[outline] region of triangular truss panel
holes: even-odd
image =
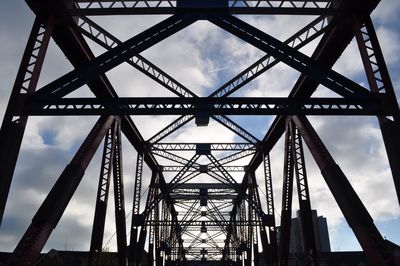
[[[400,191],[400,113],[394,91],[370,15],[378,4],[378,0],[294,0],[119,0],[96,0],[52,1],[26,0],[36,17],[13,89],[0,132],[0,219],[1,223],[28,116],[95,116],[98,120],[49,193],[10,258],[7,265],[35,265],[44,246],[58,223],[99,147],[102,154],[88,261],[88,265],[101,265],[109,194],[113,193],[118,265],[184,265],[197,262],[220,263],[224,265],[288,265],[293,197],[297,196],[303,248],[302,263],[306,265],[320,265],[319,251],[316,245],[304,150],[306,145],[321,172],[322,176],[371,265],[400,265],[396,254],[400,247],[382,237],[365,206],[309,121],[307,116],[374,116],[378,119],[398,198]],[[196,72],[177,68],[174,61],[181,46],[180,38],[196,29],[204,35],[208,29],[217,32],[214,37],[235,40],[235,44],[223,51],[213,51],[211,46],[216,40],[195,43],[207,46],[200,49],[211,57],[232,54],[232,58],[258,58],[251,62],[234,62],[235,66],[209,65],[214,68],[204,75],[203,89],[187,87],[172,74],[183,72],[190,79]],[[48,46],[52,38],[74,68],[46,85],[38,84]],[[351,47],[359,53],[358,63],[365,71],[365,83],[359,83],[347,77],[346,62],[335,65],[353,39]],[[282,184],[273,183],[270,153],[282,137],[284,143]],[[149,60],[149,52],[167,52],[161,67]],[[123,145],[131,145],[135,150],[135,158],[123,158]],[[287,84],[283,94],[267,91],[278,82]],[[141,15],[152,16],[145,24],[150,24],[138,32]],[[282,196],[279,200],[273,194],[273,186],[282,186]],[[219,79],[217,88],[209,88],[206,78]],[[135,165],[133,174],[124,173],[124,164]],[[280,219],[275,219],[277,200],[281,201]],[[231,43],[225,40],[217,44],[220,50]],[[184,60],[195,60],[196,50]],[[163,51],[157,44],[176,48]],[[131,23],[125,23],[117,24],[125,18],[130,18]],[[81,92],[83,86],[91,92]],[[139,78],[151,81],[140,83]],[[243,55],[241,49],[251,51]],[[128,182],[124,176],[134,177]],[[231,68],[228,72],[214,73]]]

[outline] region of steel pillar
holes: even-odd
[[[400,141],[398,137],[400,133],[400,112],[395,93],[389,74],[378,40],[373,24],[370,18],[368,17],[363,24],[356,18],[353,19],[353,25],[354,31],[363,63],[371,91],[380,97],[382,102],[382,107],[390,109],[392,114],[391,116],[378,116],[378,119],[387,153],[389,162],[391,169],[398,200],[400,205]]]
[[[33,94],[36,89],[42,67],[49,42],[54,26],[54,21],[52,17],[49,17],[44,26],[37,17],[34,22],[22,59],[6,111],[0,131],[0,160],[1,164],[0,171],[0,227],[2,220],[10,188],[22,141],[28,118],[26,115],[15,115],[18,111],[24,109],[27,96]]]
[[[293,181],[294,169],[293,165],[292,138],[289,128],[288,122],[286,125],[285,142],[284,165],[283,181],[282,198],[281,220],[279,236],[279,265],[284,266],[288,266],[289,251],[289,247],[291,224],[292,201],[293,187]]]
[[[264,154],[263,166],[264,168],[265,185],[267,210],[266,214],[271,218],[271,225],[268,226],[269,234],[268,259],[265,261],[268,262],[272,265],[278,263],[278,250],[276,226],[275,217],[275,212],[273,192],[272,177],[271,169],[270,158],[269,154]],[[263,247],[267,247],[264,244]],[[263,235],[260,236],[263,237]]]
[[[81,180],[88,165],[107,131],[111,126],[115,118],[112,115],[107,117],[101,117],[95,125],[71,161],[64,170],[44,201],[38,211],[33,218],[31,224],[15,249],[12,255],[6,265],[34,265],[39,257],[41,251],[53,230],[57,225],[70,200]]]
[[[143,155],[138,153],[137,155],[137,159],[135,179],[134,185],[133,206],[132,213],[131,232],[130,236],[129,259],[129,265],[133,265],[133,261],[137,254],[137,245],[138,227],[140,224],[141,217],[139,214],[140,208],[141,188],[143,168]]]
[[[304,252],[305,261],[305,265],[319,265],[315,241],[315,237],[313,225],[312,214],[308,184],[307,178],[305,161],[303,147],[301,137],[298,130],[290,119],[288,122],[289,126],[289,130],[291,135],[291,145],[292,155],[296,178],[297,187],[297,191],[300,209],[300,222]]]
[[[346,177],[331,155],[307,119],[307,118],[299,116],[293,116],[293,120],[306,143],[318,166],[326,182],[341,210],[347,222],[352,229],[355,235],[363,249],[371,265],[395,265],[393,255],[389,253],[388,245],[374,224],[372,219],[368,212]]]
[[[121,127],[119,118],[116,129],[115,142],[115,146],[113,162],[113,174],[114,196],[115,213],[116,233],[117,240],[118,260],[118,264],[121,266],[126,266],[128,257],[126,253],[127,253],[126,227],[125,208],[124,192],[123,171],[122,156],[121,133]]]
[[[116,130],[116,124],[114,121],[114,124],[108,131],[105,137],[104,144],[99,182],[97,196],[93,226],[91,240],[88,263],[89,266],[95,266],[100,265],[100,256],[101,256],[104,231],[109,192],[110,181],[115,148]]]

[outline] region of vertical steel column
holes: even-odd
[[[236,223],[241,221],[242,209],[242,204],[240,204],[236,206],[238,206],[238,210],[236,214],[236,217],[234,221],[234,228],[236,228],[237,235],[238,239],[238,241],[235,248],[236,248],[236,261],[241,263],[242,265],[242,258],[243,258],[241,250],[241,246],[243,242],[243,236],[242,227]]]
[[[247,223],[248,221],[247,228],[247,237],[248,235],[247,241],[247,245],[246,256],[245,265],[247,266],[251,266],[252,262],[253,242],[253,228],[252,224],[253,218],[253,212],[252,205],[250,202],[254,200],[253,187],[254,171],[252,174],[251,172],[252,177],[248,178],[249,188],[249,201],[247,205],[248,209],[247,210],[247,217],[248,215]]]
[[[141,221],[140,216],[140,206],[141,188],[143,168],[143,155],[139,153],[137,155],[137,159],[135,179],[134,185],[133,206],[132,213],[131,232],[130,236],[129,259],[129,265],[133,265],[133,261],[137,254],[137,243],[138,227]]]
[[[378,119],[383,137],[393,178],[398,200],[400,205],[400,140],[398,136],[400,135],[400,112],[396,97],[390,77],[379,43],[373,24],[370,18],[368,17],[363,25],[360,24],[357,18],[353,18],[353,27],[358,45],[365,70],[370,88],[372,92],[381,96],[383,108],[387,108],[393,113],[392,117],[378,116]]]
[[[261,225],[255,228],[253,234],[253,239],[254,245],[253,244],[254,255],[254,264],[259,266],[260,262],[260,255],[258,251],[258,229],[260,232],[260,236],[263,246],[264,259],[267,264],[270,255],[267,251],[270,249],[269,244],[267,240],[267,234],[265,228],[265,227],[261,222],[263,221],[262,220],[260,216],[256,213],[254,209],[253,210],[253,214],[254,220],[262,224]],[[261,210],[261,200],[258,191],[258,186],[255,172],[254,170],[251,174],[251,183],[250,185],[254,201],[259,207]]]
[[[306,143],[320,169],[323,176],[346,220],[353,231],[364,251],[371,265],[377,266],[388,265],[394,265],[393,260],[393,254],[389,253],[387,244],[374,224],[372,219],[367,210],[352,187],[345,175],[335,161],[305,116],[293,116],[293,120]]]
[[[148,266],[152,266],[154,261],[154,237],[155,239],[154,233],[155,235],[154,227],[155,226],[151,225],[149,227],[149,240],[148,249],[147,264]],[[150,214],[151,218],[150,220],[153,222],[155,221],[155,214],[154,210],[156,209],[153,209]]]
[[[257,226],[254,230],[253,238],[254,240],[253,248],[254,254],[254,264],[255,266],[259,266],[260,264],[260,254],[258,250],[258,233]],[[256,220],[259,221],[259,219]]]
[[[248,238],[247,237],[246,227],[244,226],[244,222],[246,219],[246,205],[245,207],[246,202],[243,200],[241,203],[240,207],[239,218],[240,237],[241,241],[239,245],[240,245],[241,253],[241,259],[244,264],[246,264],[246,260],[245,252],[248,250],[246,250]]]
[[[103,240],[107,206],[109,193],[110,181],[112,170],[112,164],[114,155],[116,127],[117,125],[114,121],[114,125],[108,131],[105,138],[101,166],[98,190],[93,225],[91,240],[88,263],[89,266],[96,266],[100,264],[100,257],[102,250],[102,246]]]
[[[114,196],[115,210],[116,232],[119,266],[127,266],[127,248],[126,229],[125,206],[124,195],[123,172],[122,154],[121,135],[121,128],[120,121],[118,118],[115,139],[115,143],[113,163],[113,174]]]
[[[171,216],[170,231],[169,245],[171,249],[171,260],[174,262],[177,258],[176,235],[175,225],[176,221],[176,217],[171,212]],[[172,211],[172,209],[170,206],[170,211]]]
[[[313,225],[312,215],[309,191],[306,171],[306,167],[304,158],[304,154],[302,142],[300,134],[291,119],[288,123],[292,141],[292,149],[293,163],[295,168],[295,172],[297,185],[297,191],[299,203],[300,211],[300,221],[305,259],[305,265],[319,265],[317,258],[317,252],[315,242],[315,237]]]
[[[270,155],[265,153],[264,158],[264,170],[265,182],[266,194],[267,210],[267,214],[271,219],[272,225],[268,225],[269,231],[269,246],[270,250],[269,255],[271,265],[272,263],[278,263],[278,255],[277,238],[276,231],[275,212],[273,193],[272,175],[271,172]]]
[[[33,218],[31,224],[15,249],[7,265],[34,265],[38,258],[42,249],[49,237],[51,233],[58,223],[69,202],[81,180],[87,167],[95,153],[105,134],[112,124],[114,120],[113,116],[101,117],[95,125],[71,161],[66,167],[37,212]]]
[[[161,261],[160,246],[160,224],[159,226],[160,216],[159,203],[157,203],[154,209],[154,223],[155,221],[154,230],[154,238],[155,252],[155,256],[156,266],[159,266]]]
[[[161,235],[160,248],[163,252],[163,260],[166,260],[166,252],[167,244],[168,232],[167,225],[165,224],[163,224],[161,230]],[[162,220],[167,222],[168,218],[167,204],[165,199],[163,199],[162,202]]]
[[[293,163],[292,143],[292,139],[289,128],[289,124],[286,123],[285,145],[284,166],[284,172],[282,196],[282,203],[281,218],[279,251],[280,261],[280,266],[288,266],[290,236],[291,226],[292,197],[293,193],[293,176],[294,172]]]
[[[45,56],[54,25],[54,20],[50,17],[47,21],[46,25],[42,25],[38,18],[34,22],[17,75],[3,121],[0,132],[0,160],[1,164],[0,169],[0,227],[1,225],[12,179],[21,145],[28,117],[24,116],[14,115],[17,111],[23,110],[27,96],[33,93],[36,89]]]
[[[137,255],[134,259],[134,264],[137,265],[142,265],[143,258],[144,254],[144,249],[147,236],[147,228],[146,223],[150,218],[150,212],[147,217],[144,217],[145,221],[144,225],[142,227],[141,225],[141,230],[139,235],[139,239],[137,245]],[[150,204],[150,203],[154,201],[156,196],[158,192],[158,184],[159,180],[158,173],[155,171],[152,172],[152,177],[150,183],[149,190],[146,202],[146,207],[147,209]]]

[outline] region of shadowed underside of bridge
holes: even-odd
[[[218,265],[288,265],[293,186],[297,189],[304,255],[303,265],[318,265],[318,251],[316,247],[303,146],[308,148],[347,222],[352,229],[371,265],[400,265],[396,253],[399,247],[382,237],[364,205],[307,118],[308,115],[329,116],[376,116],[381,130],[397,194],[400,194],[400,138],[400,113],[395,94],[370,16],[379,0],[293,0],[241,0],[144,0],[140,1],[82,0],[26,0],[36,17],[12,92],[0,133],[1,148],[0,155],[0,222],[3,215],[28,116],[99,116],[98,120],[49,193],[8,261],[8,265],[33,265],[69,203],[98,147],[103,146],[99,182],[90,248],[89,265],[100,265],[109,190],[112,180],[115,206],[115,222],[119,265],[206,265]],[[145,50],[200,20],[205,20],[262,51],[264,56],[207,96],[199,96],[141,55]],[[119,97],[105,73],[123,63],[127,63],[173,93],[176,97]],[[287,97],[233,97],[234,93],[279,63],[284,63],[301,74]],[[170,143],[163,140],[189,123],[206,127],[212,119],[236,134],[243,141],[235,143]],[[169,15],[164,20],[125,41],[120,40],[94,21],[93,16]],[[244,15],[309,16],[315,18],[286,40],[281,41],[242,20]],[[51,37],[75,69],[40,88],[36,88]],[[367,88],[331,69],[353,38],[357,42],[368,83]],[[126,224],[125,197],[122,152],[122,134],[135,149],[137,154],[130,228]],[[284,139],[282,206],[280,213],[280,226],[276,224],[270,157],[270,152],[282,135]],[[177,118],[149,139],[144,139],[140,129],[131,118],[139,115],[173,115]],[[229,115],[274,115],[274,119],[262,140],[255,137],[247,125],[239,125]],[[89,86],[94,98],[68,96],[84,85]],[[335,97],[311,97],[320,85],[335,93]],[[316,39],[319,43],[310,57],[298,51]],[[107,50],[95,57],[87,40]],[[144,198],[142,183],[144,178],[151,181]],[[151,170],[151,176],[142,177],[144,164]],[[262,169],[262,175],[256,175],[256,169]],[[248,159],[245,164],[239,164],[244,158]]]

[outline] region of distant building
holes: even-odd
[[[330,252],[331,250],[327,223],[327,219],[325,217],[321,216],[318,217],[316,210],[312,210],[312,216],[316,248],[318,252]],[[297,217],[291,220],[291,226],[290,245],[289,249],[290,253],[300,253],[304,251],[303,244],[303,234],[301,229],[300,216],[299,210],[295,213]]]
[[[363,252],[356,251],[350,252],[331,252],[330,242],[327,223],[327,219],[322,216],[318,216],[316,210],[312,210],[312,216],[316,248],[318,252],[317,258],[320,266],[365,266],[369,265]],[[289,266],[302,266],[305,259],[304,255],[302,230],[300,220],[300,214],[298,210],[296,213],[296,218],[291,219],[291,230],[289,252]],[[280,240],[279,231],[280,233],[280,228],[278,226],[277,231],[278,244]],[[264,263],[260,265],[266,265]]]

